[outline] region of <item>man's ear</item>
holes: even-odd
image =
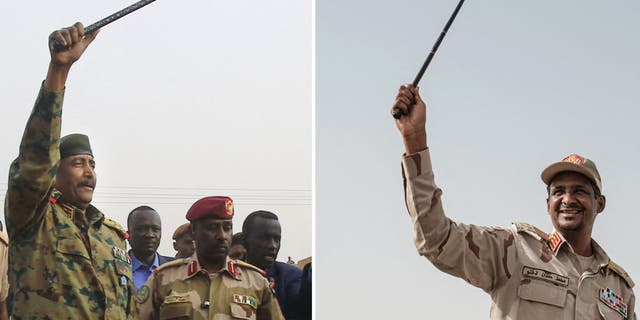
[[[176,241],[173,241],[173,247],[175,251],[179,251],[178,250]]]
[[[606,204],[606,198],[604,195],[600,195],[597,200],[598,207],[597,209],[597,213],[601,213],[605,208]]]

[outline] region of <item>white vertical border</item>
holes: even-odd
[[[312,174],[311,178],[312,186],[312,219],[311,223],[312,227],[312,307],[312,319],[316,319],[317,302],[316,287],[317,262],[316,249],[316,166],[316,82],[316,0],[311,0],[311,84],[311,109],[312,107],[311,117],[312,138],[311,144],[312,148],[311,153],[312,157],[311,166]]]

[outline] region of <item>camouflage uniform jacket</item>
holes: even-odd
[[[196,252],[191,258],[178,259],[160,266],[150,277],[145,284],[138,292],[138,301],[142,320],[157,319],[188,319],[201,320],[248,319],[269,320],[284,319],[276,299],[268,283],[261,270],[256,267],[240,261],[227,259],[225,267],[219,271],[211,275],[198,264]]]
[[[7,275],[8,267],[8,246],[9,240],[6,234],[0,231],[0,302],[7,300],[8,292],[9,288]]]
[[[407,206],[414,226],[414,242],[419,253],[427,258],[440,270],[463,279],[490,294],[492,299],[490,319],[633,319],[635,298],[632,288],[634,283],[625,271],[609,259],[601,247],[593,239],[594,261],[584,272],[580,272],[578,259],[571,247],[557,231],[549,235],[528,224],[516,223],[509,229],[482,227],[454,222],[445,216],[440,199],[442,192],[435,184],[428,149],[424,151],[404,157],[402,162],[405,181],[405,193]]]
[[[103,214],[91,205],[86,210],[88,226],[79,209],[59,201],[60,193],[53,188],[60,159],[59,146],[63,92],[49,92],[41,89],[23,135],[18,158],[11,164],[7,195],[5,202],[5,218],[10,239],[9,256],[9,281],[13,298],[13,319],[121,319],[134,318],[137,314],[131,266],[125,250],[124,230],[115,222],[105,218]]]

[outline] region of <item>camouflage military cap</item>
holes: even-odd
[[[576,172],[582,174],[592,182],[598,189],[598,191],[602,191],[602,183],[600,175],[596,167],[595,163],[591,160],[576,154],[571,154],[560,161],[550,165],[542,171],[541,178],[545,184],[549,185],[556,175],[562,172]]]
[[[209,196],[211,197],[206,197],[199,200],[194,203],[186,214],[186,219],[190,221],[194,221],[208,217],[220,219],[232,219],[234,214],[233,203],[231,198],[224,196]]]
[[[88,136],[81,134],[76,133],[74,134],[70,134],[65,136],[60,139],[60,154],[61,158],[65,158],[69,156],[81,154],[85,154],[93,156]]]
[[[177,228],[174,232],[172,238],[173,240],[177,240],[179,238],[183,235],[189,233],[190,223],[185,223]]]

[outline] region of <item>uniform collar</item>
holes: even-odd
[[[549,235],[548,243],[551,249],[556,256],[561,249],[561,247],[566,246],[571,253],[575,254],[575,253],[566,240],[560,233],[555,230]],[[610,259],[606,253],[598,243],[592,238],[591,240],[591,244],[594,257],[601,269],[609,265]]]
[[[226,274],[236,280],[241,280],[241,276],[242,274],[236,262],[228,257],[226,257],[226,261],[222,269],[216,272]],[[202,268],[197,258],[197,252],[194,252],[189,261],[187,265],[187,278],[191,278],[198,274],[202,274],[208,276],[208,272]]]
[[[73,220],[77,214],[82,214],[82,210],[71,204],[61,200],[62,193],[58,190],[54,188],[50,195],[49,202],[54,204],[58,204],[65,212],[69,217],[69,218]],[[98,209],[92,205],[89,205],[85,211],[85,213],[88,218],[90,225],[101,224],[104,219],[104,215]]]

